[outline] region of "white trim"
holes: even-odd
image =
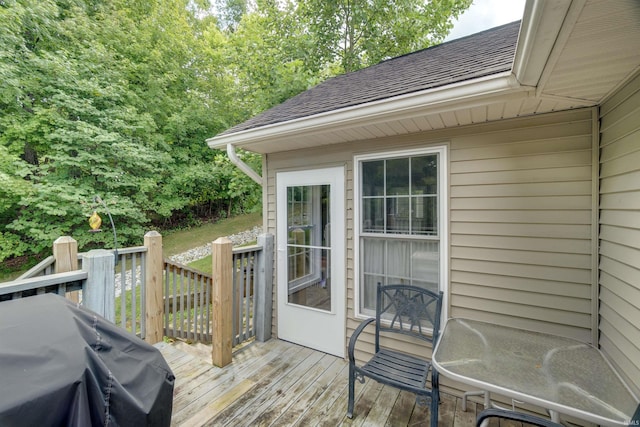
[[[228,143],[240,148],[299,134],[323,131],[327,132],[350,126],[374,123],[382,117],[400,119],[413,116],[418,112],[423,113],[427,109],[434,111],[447,110],[461,106],[467,107],[474,101],[517,92],[527,92],[533,89],[528,87],[522,87],[509,71],[462,82],[367,103],[291,120],[285,122],[272,124],[224,135],[217,136],[206,140],[210,148],[224,148]]]
[[[365,319],[371,316],[360,313],[360,294],[361,290],[360,255],[361,221],[362,210],[360,204],[361,182],[362,178],[360,168],[360,162],[369,160],[385,159],[423,155],[435,153],[439,155],[438,184],[439,216],[438,220],[439,234],[439,249],[440,259],[439,268],[441,289],[444,293],[443,300],[442,319],[448,319],[449,283],[449,226],[448,203],[449,199],[448,192],[449,185],[448,180],[449,169],[448,156],[448,143],[405,150],[398,150],[357,155],[353,159],[353,225],[354,233],[353,237],[354,255],[353,259],[354,267],[353,281],[354,293],[354,314],[356,319]],[[408,236],[398,235],[397,238],[412,238],[415,236]],[[425,236],[424,240],[432,240]],[[386,235],[383,237],[396,237]]]
[[[513,74],[521,84],[528,86],[537,86],[548,61],[550,53],[553,49],[572,0],[530,0],[526,2],[513,65]]]
[[[598,107],[593,107],[592,112],[592,184],[591,241],[595,243],[591,245],[591,328],[591,344],[596,347],[599,347],[599,318],[599,305],[600,301],[599,294],[600,283],[599,278],[600,269],[599,265],[600,257],[600,237],[599,233],[600,219],[600,115],[600,111]]]
[[[544,91],[546,85],[555,69],[559,59],[563,55],[565,47],[586,3],[586,0],[573,0],[565,13],[564,20],[556,35],[556,39],[551,52],[544,51],[547,57],[545,67],[540,74],[537,84],[536,96],[540,96]],[[548,14],[544,19],[550,19]]]
[[[276,193],[276,298],[278,333],[280,338],[344,358],[346,350],[346,214],[344,207],[345,201],[345,185],[346,169],[344,165],[323,168],[277,172],[275,177]],[[314,185],[331,185],[331,201],[329,218],[331,218],[331,284],[332,288],[331,303],[331,310],[327,311],[289,303],[287,292],[287,200],[286,189],[292,185],[299,186]],[[315,329],[307,327],[315,325]]]

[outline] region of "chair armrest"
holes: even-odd
[[[477,419],[476,426],[481,426],[483,421],[488,418],[494,417],[518,421],[543,427],[562,427],[562,425],[545,418],[543,418],[528,414],[495,408],[483,410],[478,416]]]
[[[370,318],[363,321],[357,328],[351,336],[348,349],[349,358],[350,362],[355,363],[355,355],[354,357],[355,347],[357,339],[362,332],[366,326],[375,321],[375,318]]]

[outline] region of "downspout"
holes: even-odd
[[[241,170],[248,176],[262,187],[263,187],[263,180],[261,176],[256,172],[248,165],[238,158],[236,151],[236,147],[230,143],[226,145],[228,157],[232,163]]]

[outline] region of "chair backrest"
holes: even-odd
[[[436,344],[440,331],[440,322],[443,296],[442,292],[437,293],[417,286],[397,284],[393,285],[384,285],[378,284],[377,291],[375,352],[379,351],[379,340],[380,332],[390,331],[415,337]]]

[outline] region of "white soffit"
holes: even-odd
[[[568,11],[572,4],[572,0],[530,0],[526,3],[513,66],[513,73],[521,84],[529,86],[537,86],[540,78],[546,66],[550,54],[554,47]]]
[[[552,97],[579,100],[597,105],[640,69],[640,0],[574,0],[567,14],[567,18],[538,84],[537,94],[542,97]]]

